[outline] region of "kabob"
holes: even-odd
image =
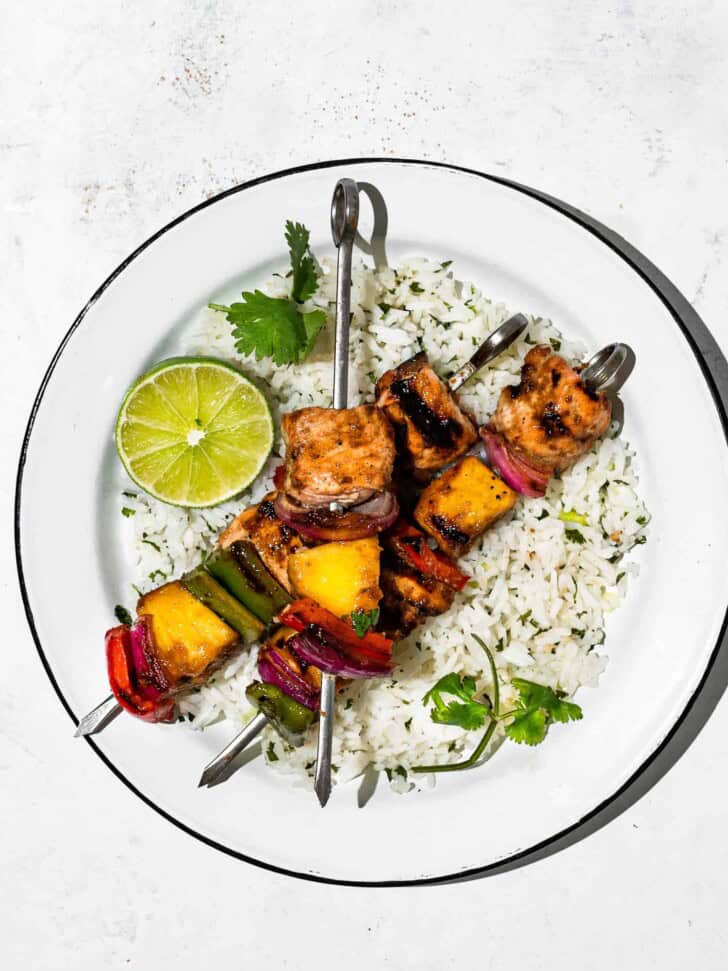
[[[370,463],[370,454],[358,455],[344,429],[365,406],[344,411],[345,398],[340,400],[338,418],[320,409],[305,409],[283,419],[288,456],[275,504],[277,515],[310,541],[348,544],[380,531],[384,546],[381,577],[385,595],[378,627],[392,637],[407,633],[427,617],[447,610],[468,578],[454,563],[484,531],[513,506],[518,496],[542,497],[552,474],[565,470],[605,432],[611,420],[611,403],[603,392],[614,385],[630,354],[625,344],[611,345],[599,352],[585,368],[576,370],[548,347],[536,347],[527,355],[519,384],[503,391],[492,422],[481,429],[461,409],[454,395],[458,388],[524,332],[528,321],[519,314],[501,326],[445,385],[421,353],[383,376],[377,384],[377,405],[394,428],[399,458],[405,472],[422,485],[445,466],[451,466],[422,492],[414,507],[413,523],[397,517],[396,501],[384,487],[389,481],[386,434],[379,437],[379,462]],[[335,677],[386,676],[391,670],[391,641],[359,645],[372,651],[371,666],[352,670],[323,635],[337,623],[338,645],[353,638],[351,628],[299,601],[280,615],[281,622],[290,624],[288,647],[282,648],[279,637],[271,647],[278,669],[271,672],[265,647],[262,656],[266,676],[313,708],[318,697],[306,697],[307,688],[291,684],[289,679],[323,671],[324,684],[332,691]],[[322,806],[330,794],[330,765],[333,694],[320,699],[319,741],[314,786]],[[204,770],[199,785],[213,785],[274,714],[270,704]],[[361,490],[332,456],[331,439],[367,470],[369,488],[362,504]],[[338,273],[337,307],[337,355],[348,345],[348,329],[339,322],[348,319],[347,273]],[[482,437],[489,461],[500,477],[472,455],[458,460]],[[377,509],[381,516],[362,520],[361,513],[342,507],[342,499],[357,508]],[[377,444],[375,411],[368,410],[367,419]],[[381,576],[370,568],[368,580],[376,586]],[[342,242],[333,226],[341,264]],[[379,545],[370,550],[379,565]],[[354,617],[353,603],[347,599],[346,608]],[[373,605],[369,602],[358,607],[360,613]],[[322,547],[314,557],[321,564]]]
[[[598,354],[580,374],[547,348],[534,348],[527,356],[520,384],[504,391],[491,424],[479,431],[498,477],[467,451],[478,441],[478,426],[460,407],[452,392],[523,333],[528,321],[520,314],[500,326],[445,386],[421,354],[383,376],[377,384],[377,404],[346,409],[346,382],[348,303],[356,186],[342,184],[335,193],[332,220],[338,251],[335,409],[304,409],[283,418],[289,459],[276,477],[277,493],[239,516],[222,535],[218,549],[200,568],[145,595],[139,602],[137,623],[109,630],[106,642],[112,696],[82,720],[77,735],[100,730],[122,708],[149,721],[173,721],[176,697],[206,681],[224,662],[269,631],[258,664],[261,681],[250,686],[246,695],[260,712],[206,769],[200,784],[210,784],[269,721],[296,743],[321,711],[316,791],[323,806],[330,791],[330,759],[335,677],[381,677],[392,670],[392,640],[432,614],[447,609],[466,579],[454,562],[491,523],[515,504],[516,494],[542,495],[551,473],[569,466],[607,428],[612,413],[602,392],[625,362],[626,346],[614,344]],[[307,596],[294,601],[291,592],[307,586],[300,578],[292,585],[289,564],[304,567],[308,543],[369,544],[369,561],[379,563],[378,533],[383,533],[383,607],[378,630],[359,635],[348,622]],[[415,524],[398,518],[398,502],[391,487],[395,437],[401,472],[426,487],[413,506]],[[363,483],[335,472],[337,464],[324,445],[337,437],[341,448],[365,474]],[[523,424],[544,430],[526,441],[516,433]],[[320,564],[322,546],[312,546],[313,568]],[[443,466],[449,466],[439,479],[426,483]],[[584,423],[586,401],[595,407]],[[569,427],[570,410],[578,420]],[[570,407],[553,401],[560,396]]]

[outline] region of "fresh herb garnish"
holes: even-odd
[[[564,700],[564,695],[545,686],[519,678],[512,678],[512,684],[520,694],[514,709],[501,713],[500,708],[500,684],[494,658],[487,646],[478,635],[472,635],[487,655],[492,681],[492,704],[487,698],[482,701],[475,700],[475,681],[472,677],[455,674],[445,675],[424,697],[425,704],[430,700],[435,704],[430,716],[434,722],[469,728],[480,728],[487,722],[486,730],[470,756],[461,762],[415,767],[412,771],[420,773],[456,771],[472,767],[483,755],[500,721],[512,719],[505,727],[505,735],[519,743],[534,745],[543,742],[552,721],[565,722],[582,719],[582,709],[576,704]],[[460,700],[446,704],[441,694],[449,694]]]
[[[424,293],[425,289],[419,282],[415,281],[410,283],[410,292],[417,294]]]
[[[553,338],[548,338],[553,351],[558,352],[561,347],[561,341],[557,339]]]
[[[584,535],[577,529],[565,528],[565,535],[567,539],[578,544],[584,544],[586,541]]]
[[[117,604],[114,608],[114,614],[119,623],[127,626],[131,626],[133,622],[133,619],[129,611],[121,605]]]
[[[304,313],[298,306],[315,293],[318,283],[314,260],[309,247],[309,231],[301,224],[288,221],[285,227],[291,262],[292,291],[290,298],[274,298],[263,293],[259,290],[242,292],[242,300],[229,306],[213,303],[207,305],[212,309],[226,314],[228,321],[232,326],[236,347],[241,354],[255,355],[256,361],[269,357],[279,366],[301,361],[309,354],[326,319],[326,312],[320,309]]]
[[[279,760],[279,758],[275,750],[273,742],[269,742],[268,749],[267,747],[266,757],[268,762],[275,762]]]
[[[121,510],[123,517],[128,518],[134,516],[136,512],[136,510],[132,508],[124,506]]]
[[[302,224],[287,220],[286,225],[285,237],[288,244],[293,278],[291,296],[296,303],[303,303],[316,292],[318,282],[314,259],[309,246],[310,236],[309,230]]]
[[[514,715],[513,720],[505,729],[506,733],[513,741],[533,746],[541,743],[546,736],[549,724],[554,721],[561,722],[580,720],[583,716],[580,706],[574,703],[563,700],[564,694],[556,692],[550,688],[521,678],[512,678],[512,685],[519,691],[519,698],[515,709],[509,713]]]
[[[375,608],[368,611],[360,609],[355,611],[350,615],[352,626],[355,632],[359,638],[363,638],[369,629],[375,626],[378,622],[380,613],[379,608]]]
[[[432,721],[438,724],[453,725],[469,730],[482,727],[489,709],[485,704],[475,699],[476,683],[473,677],[460,675],[453,672],[441,678],[422,699],[425,704],[432,702],[433,706],[430,716]],[[459,700],[445,702],[443,694]]]

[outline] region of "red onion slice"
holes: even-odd
[[[142,617],[131,627],[129,634],[129,656],[131,672],[136,690],[145,699],[156,702],[169,692],[169,683],[157,659],[150,629],[146,618]]]
[[[383,531],[393,524],[398,515],[399,509],[395,496],[390,492],[383,492],[356,507],[352,507],[338,514],[327,508],[308,509],[296,503],[283,493],[279,493],[275,501],[275,512],[278,517],[301,535],[311,539],[328,541],[361,539]]]
[[[336,641],[323,631],[314,631],[307,629],[291,638],[286,644],[300,659],[314,665],[323,672],[352,679],[358,679],[388,676],[393,668],[391,664],[363,658],[357,659],[345,655]]]
[[[276,649],[271,647],[259,656],[258,663],[258,671],[263,681],[277,686],[286,694],[302,705],[312,710],[317,710],[319,706],[320,695],[300,674],[289,667],[284,658]]]
[[[480,431],[489,461],[495,470],[512,489],[526,497],[533,498],[540,498],[544,496],[551,474],[533,468],[510,452],[501,435],[485,425]]]

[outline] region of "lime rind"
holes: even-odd
[[[234,366],[218,359],[206,357],[177,357],[162,361],[139,378],[126,393],[118,414],[115,430],[117,452],[127,473],[138,487],[162,502],[188,508],[203,508],[219,504],[240,494],[259,474],[272,448],[274,431],[271,413],[264,395]]]

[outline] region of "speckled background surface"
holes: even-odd
[[[63,333],[97,284],[148,235],[185,209],[237,182],[297,163],[335,157],[380,154],[431,158],[469,165],[533,185],[579,206],[624,235],[664,270],[695,305],[725,349],[728,345],[727,81],[728,13],[719,0],[615,0],[523,0],[518,4],[300,0],[296,3],[189,1],[4,3],[0,36],[0,178],[2,186],[0,373],[4,417],[1,443],[3,675],[0,681],[0,911],[3,928],[0,963],[9,969],[192,967],[226,961],[268,969],[514,967],[653,968],[724,967],[727,951],[725,926],[728,703],[724,701],[681,763],[636,806],[590,839],[525,870],[458,887],[386,891],[347,890],[307,885],[247,867],[187,838],[141,804],[78,742],[38,663],[20,606],[12,554],[12,478],[24,425],[39,380]]]

